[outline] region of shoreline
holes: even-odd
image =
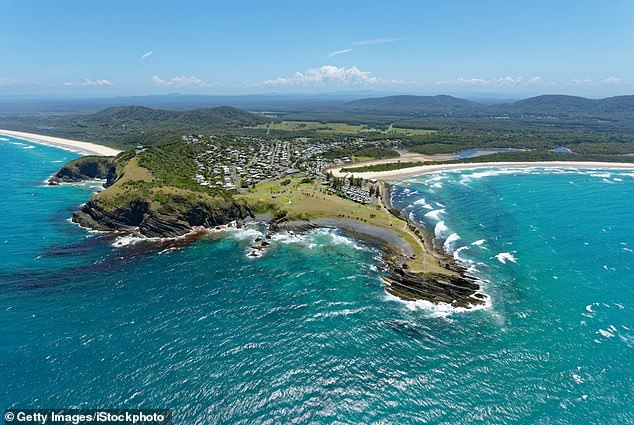
[[[105,146],[93,143],[73,140],[50,136],[42,135],[31,133],[0,129],[0,136],[5,136],[14,137],[34,143],[74,151],[78,151],[86,155],[107,156],[115,156],[122,151]]]
[[[424,165],[387,171],[367,172],[349,173],[340,171],[344,166],[340,166],[327,170],[337,177],[341,177],[352,174],[356,177],[360,177],[364,179],[375,179],[385,181],[398,181],[406,178],[442,171],[469,170],[483,168],[495,168],[499,167],[512,168],[585,168],[608,169],[634,169],[634,163],[601,162],[595,161],[547,161],[531,162],[525,161],[523,162],[491,162],[469,163],[452,163],[444,164]]]
[[[273,223],[252,218],[243,222],[232,222],[226,225],[211,227],[196,226],[183,235],[172,237],[148,237],[138,233],[129,231],[104,231],[100,233],[118,236],[112,244],[116,249],[142,242],[156,244],[162,252],[168,250],[182,248],[206,236],[220,235],[226,232],[243,229],[248,223],[264,225],[266,229],[264,236],[254,236],[250,243],[250,251],[247,258],[259,258],[268,250],[275,235],[285,231],[293,234],[309,232],[318,229],[338,229],[347,237],[373,246],[381,253],[382,265],[378,268],[385,274],[381,277],[387,294],[403,302],[417,302],[422,301],[462,311],[478,310],[487,306],[489,297],[483,292],[478,280],[465,274],[466,269],[460,265],[447,258],[445,273],[419,273],[411,272],[404,266],[411,254],[411,248],[408,243],[392,230],[351,220],[333,217],[306,221],[291,221],[279,223]],[[437,250],[432,254],[436,259],[446,254]],[[79,225],[83,229],[91,231],[89,228]]]

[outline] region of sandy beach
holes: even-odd
[[[35,143],[78,151],[89,155],[108,156],[114,156],[121,152],[120,151],[109,147],[93,143],[72,140],[49,136],[48,136],[16,131],[0,129],[0,136],[4,135],[18,138]]]
[[[545,162],[493,162],[423,165],[395,170],[375,172],[364,172],[354,173],[355,177],[361,177],[365,179],[374,179],[388,181],[400,180],[409,177],[438,171],[459,170],[465,170],[481,168],[504,167],[513,167],[522,168],[526,167],[569,168],[587,168],[608,169],[612,168],[629,169],[634,169],[634,163],[599,162],[569,161],[547,161]],[[337,167],[330,170],[334,176],[341,177],[352,173],[341,172],[341,167]]]

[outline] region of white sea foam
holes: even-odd
[[[471,245],[478,246],[482,246],[486,241],[485,239],[481,239],[476,241],[472,243],[471,244]]]
[[[615,335],[611,332],[610,332],[606,330],[600,329],[596,332],[599,334],[605,337],[606,338],[613,338]]]
[[[445,213],[446,210],[444,209],[435,209],[437,210],[430,211],[425,214],[425,217],[428,217],[433,219],[439,221],[441,220],[439,216],[440,214]]]
[[[364,248],[359,245],[352,239],[348,237],[337,234],[333,229],[319,229],[314,231],[314,234],[319,235],[328,235],[331,239],[331,243],[334,245],[345,245],[350,246],[357,250],[364,250]]]
[[[235,238],[241,240],[249,239],[253,239],[265,236],[262,232],[254,228],[249,228],[245,227],[241,228],[229,227],[226,229],[229,230],[231,235]]]
[[[313,317],[308,319],[308,321],[312,321],[316,319],[343,316],[347,316],[357,314],[362,312],[368,309],[368,307],[359,307],[361,308],[347,309],[339,310],[324,312],[316,313]]]
[[[477,311],[491,308],[492,304],[489,296],[484,293],[484,303],[475,306],[471,308],[454,307],[447,303],[434,303],[425,300],[407,301],[390,294],[386,290],[386,301],[395,301],[403,304],[408,309],[412,311],[422,311],[428,313],[429,317],[441,318],[445,318],[454,314]]]
[[[506,264],[507,260],[513,263],[517,263],[517,260],[512,253],[504,252],[500,253],[495,256],[496,259],[503,264]]]
[[[468,183],[473,180],[477,180],[488,177],[495,176],[506,175],[523,174],[527,174],[534,171],[534,168],[497,168],[493,169],[486,169],[466,174],[461,174],[459,183],[464,184]]]
[[[9,141],[9,139],[8,138],[0,137],[0,141]]]
[[[469,250],[469,246],[463,246],[461,247],[460,247],[453,252],[453,258],[457,261],[459,261],[466,264],[467,260],[460,256],[460,253],[465,250]]]
[[[161,238],[148,238],[130,235],[126,235],[117,238],[112,244],[113,247],[119,248],[127,246],[136,244],[140,242],[153,241],[157,241]]]
[[[254,258],[259,258],[263,256],[265,252],[264,251],[263,249],[257,250],[259,249],[248,249],[246,252],[246,257],[249,258],[253,259]]]
[[[459,235],[456,233],[452,233],[445,241],[443,245],[444,248],[446,252],[452,252],[454,249],[455,242],[456,242],[461,239]]]
[[[412,203],[415,205],[419,205],[426,209],[434,210],[433,209],[433,207],[429,204],[428,204],[424,198],[422,198]]]
[[[298,234],[286,231],[276,233],[271,236],[271,240],[285,244],[299,244],[311,249],[312,249],[318,246],[329,245],[346,245],[358,250],[365,250],[365,248],[359,245],[352,239],[337,233],[335,229],[325,228],[321,228],[307,232],[309,233]]]
[[[283,232],[278,232],[271,235],[271,240],[284,244],[304,242],[304,237],[305,236],[286,231],[281,231]]]
[[[128,234],[117,237],[111,245],[114,247],[119,248],[144,242],[149,242],[153,243],[180,240],[189,237],[194,234],[204,232],[209,234],[218,232],[228,230],[230,226],[218,226],[222,229],[210,229],[196,226],[189,232],[180,236],[170,237],[148,237]],[[103,233],[113,233],[110,231],[97,231],[86,229],[90,232]]]
[[[438,238],[443,238],[448,232],[448,227],[446,226],[444,221],[441,221],[436,224],[434,231],[435,236]]]

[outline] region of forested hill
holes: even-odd
[[[398,115],[435,114],[460,114],[469,115],[477,113],[481,113],[486,110],[486,106],[475,102],[446,95],[429,96],[399,95],[379,98],[370,98],[357,100],[345,103],[342,107],[344,111],[352,112],[393,114]]]
[[[602,114],[625,113],[634,114],[634,95],[620,96],[601,99],[590,99],[581,97],[562,95],[543,95],[518,101],[511,104],[498,106],[496,109],[512,113],[537,114],[549,114],[557,116],[561,115],[582,114]]]
[[[413,117],[438,116],[475,117],[533,115],[548,115],[558,117],[597,115],[611,118],[611,114],[634,116],[634,96],[630,95],[598,99],[590,99],[581,97],[562,95],[546,95],[534,97],[507,104],[487,105],[446,95],[434,96],[423,96],[401,95],[357,100],[345,103],[340,106],[340,110],[350,113],[378,114],[389,116],[408,116]]]
[[[79,115],[56,122],[46,132],[54,135],[73,139],[91,141],[125,149],[139,144],[148,145],[175,141],[180,140],[183,134],[218,134],[239,131],[244,128],[271,122],[272,118],[227,106],[222,106],[205,109],[197,109],[185,111],[176,111],[157,109],[140,106],[119,106],[105,109],[95,113],[86,115]]]
[[[171,111],[138,106],[123,106],[119,107],[112,107],[93,114],[77,118],[70,122],[78,127],[121,128],[144,130],[163,128],[178,130],[205,131],[209,129],[232,128],[256,125],[272,121],[271,119],[235,108],[226,106],[222,106],[205,109],[197,109],[186,111]]]

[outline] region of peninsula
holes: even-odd
[[[633,96],[590,101],[562,96],[542,96],[506,105],[488,106],[447,96],[395,96],[340,104],[330,111],[309,108],[286,112],[250,112],[227,106],[185,110],[167,110],[136,106],[116,106],[93,113],[53,119],[47,116],[20,126],[24,129],[51,128],[51,137],[10,131],[4,133],[93,154],[70,162],[49,180],[52,185],[94,178],[105,179],[105,190],[95,195],[73,215],[73,221],[90,229],[130,233],[144,237],[175,238],[201,229],[256,220],[268,222],[269,231],[300,231],[317,226],[335,227],[380,246],[389,269],[385,275],[386,291],[407,300],[424,300],[468,308],[485,302],[476,281],[438,247],[429,231],[403,216],[389,204],[389,182],[433,171],[486,167],[632,167],[634,141],[630,132]],[[253,241],[251,255],[256,256],[269,249],[267,240]],[[579,112],[578,103],[593,105],[592,116]],[[70,139],[98,141],[113,147],[106,147]],[[592,134],[583,129],[588,121],[597,129]]]
[[[125,151],[114,157],[86,156],[67,163],[50,180],[51,184],[98,178],[105,179],[105,190],[97,194],[73,214],[73,221],[93,230],[123,232],[145,237],[171,238],[236,222],[237,226],[254,219],[266,220],[270,231],[302,231],[314,227],[336,227],[381,248],[387,265],[386,291],[403,299],[448,303],[456,307],[469,308],[484,303],[484,295],[478,292],[479,286],[452,258],[435,249],[427,232],[405,219],[389,205],[389,185],[355,178],[339,179],[311,163],[294,159],[290,152],[319,149],[311,144],[265,143],[254,149],[255,140],[223,139],[189,136],[180,142]],[[253,240],[254,253],[265,248],[269,243]],[[256,184],[251,180],[257,176],[262,178]]]

